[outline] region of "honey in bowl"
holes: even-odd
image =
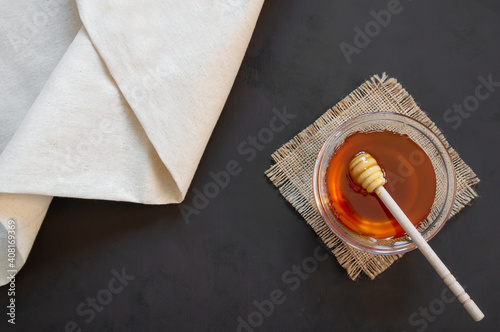
[[[389,239],[403,236],[405,232],[387,209],[379,200],[375,193],[368,193],[351,179],[349,172],[349,164],[353,157],[361,151],[371,154],[377,161],[384,171],[387,182],[384,186],[415,226],[417,227],[424,221],[431,210],[436,190],[436,179],[433,166],[429,158],[420,146],[411,140],[408,136],[388,131],[374,131],[366,133],[358,132],[348,136],[332,155],[326,174],[326,183],[332,211],[339,222],[354,232],[377,239]]]

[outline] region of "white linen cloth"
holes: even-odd
[[[1,39],[0,66],[8,74],[1,78],[0,125],[0,222],[6,230],[9,220],[15,220],[17,241],[16,270],[20,268],[26,259],[53,196],[60,196],[127,201],[151,204],[179,203],[183,200],[233,83],[252,34],[263,0],[163,0],[77,0],[78,11],[84,26],[76,32],[80,24],[74,3],[62,0],[48,1],[49,7],[42,8],[39,1],[27,0],[16,2],[1,0],[5,14],[1,14],[1,29],[13,32],[12,24],[22,17],[38,29],[32,40],[16,42],[15,33]],[[8,270],[6,233],[0,226],[0,284],[7,284]],[[28,49],[31,56],[21,59],[13,44]],[[68,47],[63,56],[60,50]]]

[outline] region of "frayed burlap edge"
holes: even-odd
[[[329,229],[317,211],[312,199],[304,194],[304,190],[298,187],[282,164],[288,158],[303,144],[308,144],[320,130],[355,106],[361,100],[373,94],[380,94],[391,103],[397,106],[396,112],[409,116],[421,122],[430,128],[443,142],[450,154],[456,171],[457,181],[457,194],[451,215],[458,213],[464,206],[468,205],[477,194],[473,187],[480,181],[470,167],[460,158],[458,154],[449,144],[437,127],[417,105],[413,99],[395,78],[389,78],[384,72],[381,77],[377,75],[373,76],[318,119],[271,155],[275,163],[265,173],[282,194],[302,216],[336,257],[338,261],[347,271],[349,277],[353,280],[365,275],[373,279],[385,270],[403,255],[384,256],[380,255],[373,255],[359,251],[345,244]],[[311,196],[311,190],[307,195]]]

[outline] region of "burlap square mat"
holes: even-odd
[[[275,164],[265,173],[282,194],[302,216],[332,252],[339,262],[347,271],[350,278],[354,280],[362,276],[367,276],[373,279],[403,255],[386,256],[364,253],[345,244],[330,230],[316,210],[312,184],[314,166],[317,154],[325,141],[337,126],[354,117],[367,113],[382,111],[400,113],[411,117],[421,122],[427,126],[440,137],[450,154],[456,170],[457,180],[457,190],[456,199],[453,207],[452,216],[457,213],[474,198],[478,195],[472,187],[480,181],[477,176],[450,145],[436,126],[418,106],[410,95],[394,78],[388,78],[385,73],[380,77],[376,75],[372,77],[291,140],[275,152],[272,156]]]

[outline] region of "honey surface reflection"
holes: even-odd
[[[378,239],[400,237],[406,233],[379,200],[375,193],[369,194],[350,179],[349,170],[349,162],[359,151],[364,151],[375,157],[385,173],[387,181],[385,187],[415,226],[424,221],[431,209],[435,197],[436,183],[435,173],[431,161],[422,149],[407,136],[387,131],[378,131],[366,133],[355,133],[348,137],[332,156],[326,173],[326,182],[332,210],[337,219],[347,227],[358,233]]]

